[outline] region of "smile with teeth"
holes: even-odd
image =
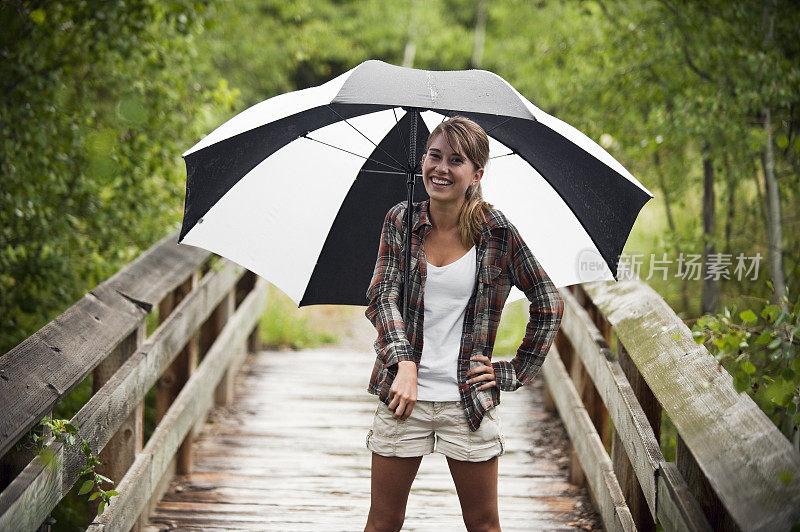
[[[431,177],[431,182],[432,182],[437,185],[442,186],[450,185],[452,183],[451,182],[441,178],[435,177]]]

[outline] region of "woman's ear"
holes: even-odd
[[[479,182],[482,178],[484,172],[484,168],[482,167],[478,169],[477,169],[475,173],[475,176],[471,184],[474,185]]]

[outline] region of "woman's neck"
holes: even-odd
[[[455,230],[458,225],[461,204],[435,202],[432,198],[429,204],[429,215],[433,229],[440,231],[448,231]]]

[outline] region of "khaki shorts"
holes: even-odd
[[[477,431],[470,431],[463,409],[459,401],[417,401],[408,420],[394,419],[392,411],[379,399],[374,417],[372,429],[367,432],[366,445],[369,450],[382,456],[393,457],[417,457],[432,453],[434,450],[456,460],[475,462],[485,461],[504,453],[504,440],[502,435],[500,419],[495,406],[487,410]]]

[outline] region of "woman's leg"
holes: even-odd
[[[455,484],[461,507],[464,521],[468,532],[480,531],[499,532],[500,530],[497,494],[498,464],[498,456],[483,462],[476,462],[460,461],[447,457],[448,464]]]
[[[365,532],[399,531],[403,525],[407,501],[411,486],[419,467],[422,457],[403,458],[399,457],[385,457],[372,452],[371,481],[371,505]]]

